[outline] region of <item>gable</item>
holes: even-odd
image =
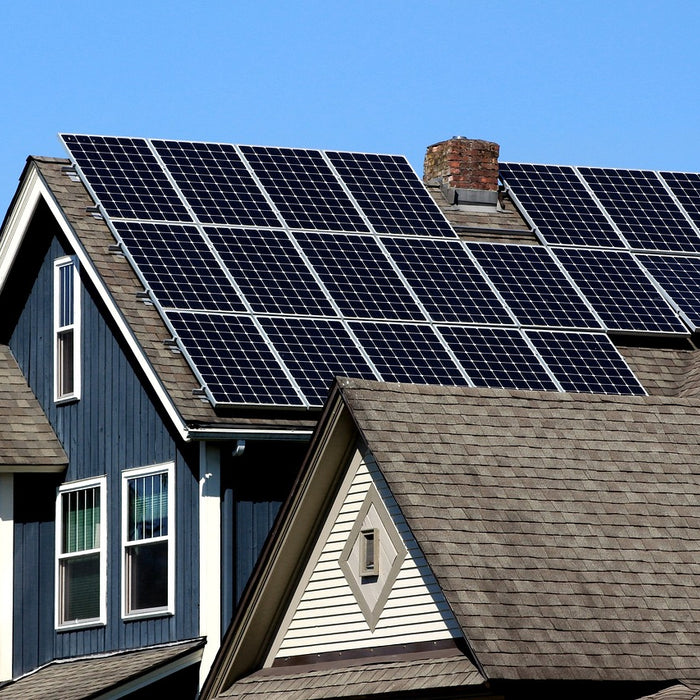
[[[461,638],[461,631],[422,553],[371,454],[357,451],[353,457],[345,482],[338,495],[267,660],[268,665],[299,657],[351,650],[419,644]],[[358,568],[358,537],[368,528],[376,530],[379,555],[379,576],[362,576]]]

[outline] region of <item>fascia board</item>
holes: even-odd
[[[3,288],[23,240],[40,197],[46,203],[79,260],[82,270],[87,274],[132,353],[178,433],[183,440],[189,442],[192,438],[186,425],[120,310],[116,304],[63,212],[53,193],[43,178],[36,165],[32,163],[26,173],[13,209],[9,216],[4,233],[0,242],[0,293]]]

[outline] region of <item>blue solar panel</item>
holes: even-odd
[[[439,330],[474,384],[481,387],[526,389],[531,390],[557,390],[557,387],[519,331],[515,329],[454,326],[448,327],[440,326]]]
[[[115,221],[114,227],[160,305],[166,307],[215,311],[244,311],[245,307],[236,291],[195,227],[177,224]]]
[[[276,230],[213,228],[208,227],[204,230],[254,311],[258,313],[299,314],[337,316],[335,310],[303,259],[285,232]]]
[[[369,356],[384,381],[405,382],[421,384],[466,385],[467,381],[431,327],[411,324],[360,322],[350,322],[350,326]]]
[[[320,152],[311,150],[241,146],[242,152],[289,227],[316,230],[357,232],[369,230],[362,217],[345,192]]]
[[[208,224],[221,224],[251,226],[281,226],[281,221],[274,212],[232,145],[157,140],[152,143],[200,222]]]
[[[531,326],[562,327],[585,329],[600,329],[601,325],[552,257],[547,248],[538,246],[509,244],[469,243],[468,247],[515,315],[520,323]]]
[[[700,173],[661,172],[660,175],[670,188],[679,201],[685,211],[697,227],[700,227]]]
[[[690,257],[651,255],[638,255],[637,258],[669,296],[679,307],[693,326],[694,331],[700,329],[700,258]]]
[[[499,167],[501,175],[517,201],[526,211],[546,241],[551,244],[585,246],[622,247],[624,243],[581,181],[572,167],[507,163],[501,163]]]
[[[344,316],[357,318],[426,320],[421,311],[373,237],[341,234],[324,234],[312,232],[294,232],[295,236]]]
[[[555,249],[554,254],[563,264],[568,272],[609,329],[614,331],[677,334],[688,335],[688,330],[649,280],[631,253],[620,251],[604,251],[585,249]]]
[[[528,330],[525,334],[533,343],[565,391],[578,392],[631,395],[645,395],[643,388],[609,338],[602,334]]]
[[[455,233],[434,201],[404,157],[399,156],[338,152],[328,152],[328,156],[342,179],[370,221],[376,232],[382,234],[413,234],[456,237]]]
[[[172,185],[144,139],[72,135],[62,135],[64,143],[109,217],[133,219],[188,222],[192,220],[182,200]]]
[[[656,174],[650,171],[591,168],[579,168],[581,173],[629,243],[632,248],[638,249],[686,252],[700,252],[700,237],[687,220]]]
[[[457,322],[513,325],[513,320],[469,256],[461,242],[457,240],[428,239],[386,238],[383,242],[403,274],[409,282],[432,319],[439,322]]]
[[[311,405],[322,406],[334,377],[339,376],[373,379],[377,377],[340,321],[323,319],[293,318],[262,318],[261,323],[273,344],[297,382]]]
[[[239,405],[280,406],[302,406],[303,402],[251,318],[247,317],[216,314],[199,314],[169,311],[167,315],[185,349],[213,397],[215,403]]]

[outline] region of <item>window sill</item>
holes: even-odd
[[[106,621],[99,619],[93,619],[89,620],[81,621],[63,623],[55,627],[56,632],[61,633],[81,630],[98,627],[102,627],[106,626]]]
[[[170,617],[174,615],[174,611],[167,608],[159,608],[156,609],[140,611],[123,615],[121,619],[125,622],[129,622],[160,617]]]

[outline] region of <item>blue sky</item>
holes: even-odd
[[[700,114],[698,88],[700,69],[700,3],[696,0],[477,1],[427,0],[265,0],[139,1],[25,0],[5,3],[0,11],[0,124],[0,209],[5,213],[27,154],[64,155],[56,136],[59,131],[404,153],[420,174],[426,145],[455,135],[498,141],[502,160],[700,171]]]

